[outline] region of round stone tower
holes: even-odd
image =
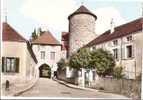
[[[95,22],[97,18],[96,15],[95,15],[89,11],[86,7],[82,6],[78,9],[68,17],[69,21],[69,43],[68,54],[70,55],[72,52],[77,50],[82,47],[95,38]]]

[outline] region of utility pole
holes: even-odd
[[[142,76],[141,81],[142,79],[141,83],[142,81],[141,86],[142,84],[141,89],[141,99],[143,99],[143,1],[142,4],[142,21],[141,19],[142,23],[141,21],[142,25]]]
[[[7,22],[7,9],[6,8],[2,11],[4,11],[4,21]]]

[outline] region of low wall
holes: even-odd
[[[118,93],[124,95],[128,97],[135,98],[140,98],[141,96],[141,81],[137,80],[133,80],[121,79],[105,78],[99,78],[99,79],[91,83],[90,86],[92,88],[100,89],[100,90],[104,89],[106,91],[114,93]]]
[[[56,77],[60,80],[65,81],[72,84],[77,84],[77,82],[75,78],[67,78],[66,75],[66,69],[62,70],[62,71],[57,73],[58,75],[57,76],[59,77]]]

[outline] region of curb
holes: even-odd
[[[33,83],[26,88],[18,91],[8,96],[17,96],[24,92],[25,92],[32,88],[36,83],[38,79],[36,79]]]
[[[90,91],[94,91],[98,92],[98,90],[94,89],[81,87],[71,84],[65,82],[57,79],[52,79],[59,83],[68,87],[71,88],[77,89]]]
[[[87,88],[76,86],[72,84],[67,83],[63,81],[57,79],[53,79],[60,84],[67,86],[67,87],[77,89],[90,91],[97,92],[109,93],[113,93],[111,92],[102,90],[98,90],[90,88]],[[126,97],[124,98],[127,99],[132,99],[128,97],[123,95],[122,96]],[[115,94],[117,95],[121,95],[121,94]]]

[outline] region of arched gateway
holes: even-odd
[[[42,64],[39,68],[39,77],[47,78],[51,78],[51,70],[50,66],[46,64]]]
[[[39,78],[50,78],[54,77],[54,72],[57,71],[57,66],[54,64],[52,65],[47,62],[41,62],[37,64],[35,68],[36,68],[36,77]]]

